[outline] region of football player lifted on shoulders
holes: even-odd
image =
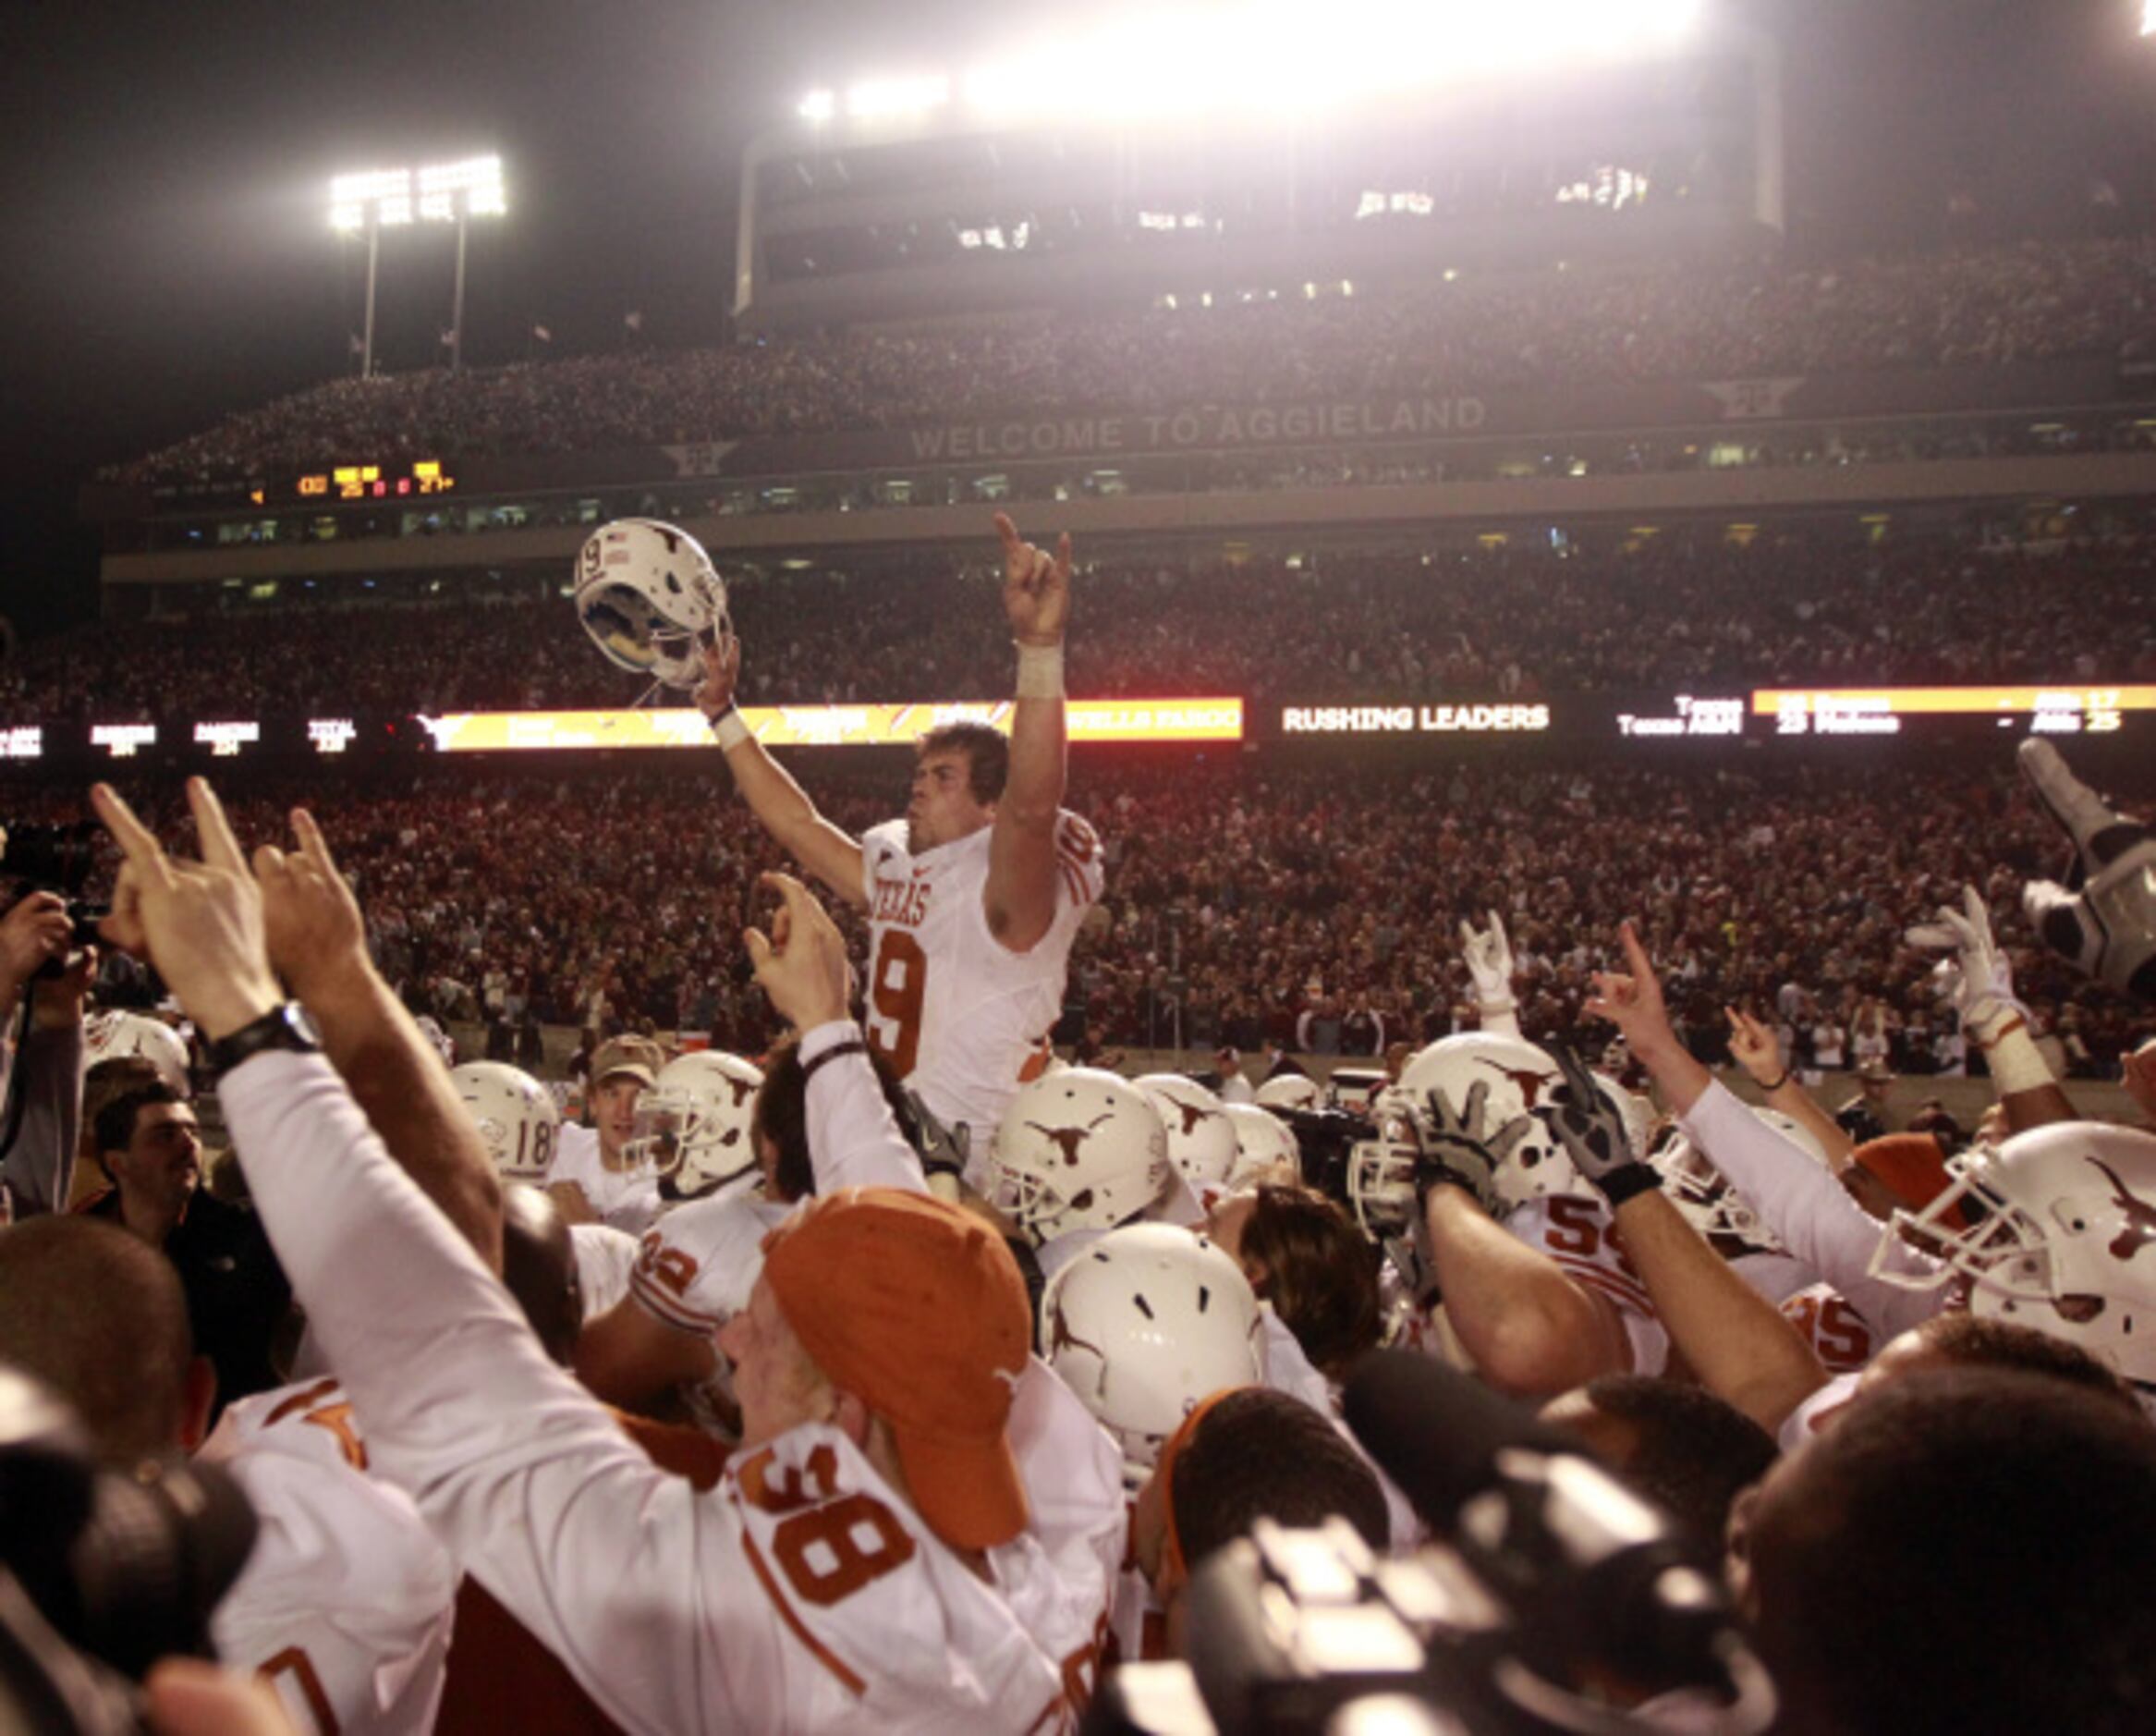
[[[857,839],[826,819],[736,710],[742,646],[730,635],[704,653],[707,675],[697,694],[742,795],[761,825],[815,876],[868,914],[872,936],[866,1007],[869,1039],[942,1125],[971,1131],[968,1185],[983,1184],[988,1141],[1018,1085],[1037,1070],[1061,1004],[1068,954],[1083,915],[1103,889],[1100,846],[1090,825],[1060,806],[1066,779],[1063,642],[1070,602],[1071,550],[1066,535],[1052,554],[1024,541],[1007,516],[995,515],[1004,560],[1003,603],[1017,645],[1017,677],[1009,740],[988,722],[948,722],[920,738],[907,813]]]

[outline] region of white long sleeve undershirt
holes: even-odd
[[[1866,1317],[1882,1343],[1943,1310],[1945,1289],[1911,1291],[1870,1277],[1869,1267],[1881,1238],[1881,1225],[1852,1200],[1835,1179],[1818,1161],[1758,1117],[1717,1080],[1677,1119],[1684,1131],[1773,1231],[1788,1253],[1812,1268]],[[1914,1275],[1936,1274],[1940,1265],[1896,1239],[1887,1257],[1894,1269]]]
[[[835,1021],[809,1030],[801,1038],[798,1056],[807,1073],[805,1125],[818,1194],[827,1194],[850,1187],[887,1187],[918,1193],[930,1192],[920,1157],[901,1133],[866,1050],[862,1031],[853,1021]],[[860,1052],[838,1055],[819,1066],[818,1059],[848,1042],[864,1045]]]
[[[411,1494],[450,1553],[554,1652],[609,1714],[628,1728],[656,1730],[699,1727],[704,1705],[730,1698],[723,1683],[684,1681],[682,1657],[698,1654],[701,1612],[682,1591],[697,1585],[714,1548],[746,1571],[715,1503],[700,1502],[688,1481],[658,1471],[599,1403],[545,1355],[508,1291],[386,1152],[330,1064],[320,1057],[272,1051],[249,1059],[222,1079],[218,1093],[266,1230],[365,1429],[374,1468]],[[664,1587],[678,1608],[652,1595],[611,1595],[604,1587]],[[712,1676],[727,1674],[723,1649],[703,1652]],[[750,1669],[769,1662],[747,1646]]]

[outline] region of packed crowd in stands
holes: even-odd
[[[1461,920],[1504,912],[1518,961],[1522,1027],[1538,1040],[1579,1038],[1591,970],[1605,967],[1617,923],[1633,916],[1668,969],[1672,1009],[1702,1053],[1722,1055],[1724,1005],[1744,1004],[1778,1027],[1797,1064],[1846,1069],[1875,1053],[1902,1073],[1961,1072],[1969,1057],[1906,930],[1971,881],[1985,886],[2031,1009],[2074,1074],[2115,1077],[2118,1057],[2156,1032],[2150,1012],[2075,977],[2037,947],[2010,895],[2016,875],[2052,871],[2056,832],[2009,775],[1538,771],[1492,764],[1427,772],[1257,769],[1218,762],[1118,767],[1088,758],[1077,767],[1073,801],[1097,823],[1110,865],[1103,910],[1073,960],[1064,1039],[1142,1047],[1340,1052],[1430,1040],[1475,1022],[1456,936]],[[775,1033],[739,942],[761,909],[755,875],[785,864],[719,773],[661,769],[579,776],[485,776],[443,763],[400,795],[316,796],[326,829],[366,899],[378,960],[417,1009],[492,1027],[505,1054],[524,1024],[714,1032],[720,1045],[757,1054]],[[858,831],[893,808],[899,771],[832,773],[810,761],[800,771],[836,822]],[[273,837],[282,810],[269,799],[232,803],[244,837]],[[79,804],[50,794],[38,806],[56,818]]]
[[[1461,279],[1405,292],[912,335],[861,334],[679,352],[635,351],[451,374],[441,371],[335,382],[250,411],[107,473],[114,482],[198,481],[291,470],[362,452],[380,458],[606,450],[704,439],[896,427],[957,413],[1298,400],[1559,384],[1567,386],[2138,354],[2156,336],[2156,242],[2134,238],[1854,261],[1829,269],[1668,265],[1638,271]]]
[[[2043,740],[1992,754],[1601,759],[1468,743],[1453,755],[1059,750],[1066,617],[1071,692],[1366,702],[1892,682],[2156,680],[2150,542],[2132,535],[1825,544],[1773,526],[1746,545],[1634,532],[1617,547],[1258,556],[1235,564],[1069,563],[1004,525],[1001,573],[948,561],[742,578],[734,600],[746,661],[707,666],[711,752],[500,765],[424,756],[236,767],[224,796],[116,761],[81,894],[110,903],[93,959],[61,897],[28,887],[0,916],[9,1132],[0,1151],[0,1390],[47,1487],[99,1466],[98,1498],[8,1514],[18,1540],[113,1511],[176,1540],[190,1624],[29,1622],[6,1556],[0,1593],[20,1654],[86,1693],[70,1643],[142,1675],[155,1730],[1091,1729],[1131,1663],[1212,1656],[1195,1685],[1225,1729],[1252,1721],[1193,1580],[1237,1573],[1273,1636],[1327,1579],[1415,1609],[1419,1632],[1354,1623],[1358,1661],[1456,1637],[1419,1611],[1488,1608],[1406,1691],[1462,1728],[1692,1729],[1823,1736],[2042,1730],[2140,1736],[2156,1723],[2156,1604],[2129,1591],[2156,1546],[2156,766],[2089,747],[2084,788]],[[121,472],[141,482],[372,451],[463,455],[895,424],[955,409],[1313,396],[2137,354],[2156,334],[2156,244],[2128,240],[1736,275],[1671,268],[932,336],[874,336],[337,385],[240,418]],[[51,639],[0,666],[0,720],[626,704],[637,684],[593,655],[553,579],[512,597],[161,619]],[[735,710],[768,702],[1012,697],[1012,739],[963,724],[902,755],[792,755],[807,801]],[[1809,1091],[1844,1070],[1990,1077],[1981,1121],[1883,1136]],[[579,1033],[582,1092],[444,1060],[416,1013],[481,1032],[486,1057],[554,1073],[543,1027]],[[1368,1115],[1263,1108],[1318,1097],[1308,1056],[1397,1070]],[[1037,1045],[1059,993],[1064,1054],[1135,1073],[1124,1050],[1209,1054],[1208,1081],[1061,1069]],[[26,765],[6,773],[7,828],[83,818],[80,796]],[[1222,1554],[1260,1522],[1334,1527],[1261,1594],[1256,1553]],[[55,1584],[104,1559],[89,1529],[42,1552]],[[1487,1516],[1459,1523],[1464,1447]],[[845,881],[830,905],[768,869]]]
[[[1072,662],[1073,691],[1083,697],[1240,694],[1258,703],[1527,698],[1599,691],[1685,691],[1702,684],[2146,681],[2156,678],[2156,568],[2147,538],[2038,552],[1940,539],[1864,548],[1768,530],[1748,549],[1674,532],[1629,550],[1513,547],[1466,554],[1256,556],[1239,562],[1100,564],[1083,574],[1084,639]],[[615,706],[636,699],[639,683],[595,656],[566,598],[310,609],[91,626],[28,645],[0,670],[0,723],[209,717],[245,692],[250,715]],[[757,574],[734,583],[731,610],[745,647],[744,697],[751,703],[993,699],[1007,691],[1007,638],[983,600],[988,582],[979,567],[899,558],[849,571]]]
[[[1014,731],[941,730],[914,756],[802,763],[806,801],[736,712],[731,658],[706,666],[712,755],[502,771],[421,756],[228,780],[99,785],[90,895],[110,900],[94,960],[59,895],[30,889],[0,916],[12,1126],[0,1163],[0,1396],[47,1424],[27,1446],[55,1488],[91,1478],[191,1568],[173,1597],[214,1668],[118,1623],[68,1637],[149,1678],[150,1729],[179,1730],[1070,1730],[1164,1685],[1126,1669],[1212,1655],[1227,1574],[1268,1621],[1342,1631],[1340,1603],[1297,1607],[1316,1568],[1402,1608],[1487,1608],[1471,1649],[1376,1622],[1412,1696],[1481,1730],[1537,1726],[1856,1736],[2057,1730],[2141,1736],[2156,1708],[2156,1611],[2119,1591],[2156,1549],[2156,1279],[2136,1257],[2156,1233],[2156,850],[2150,766],[2110,755],[2128,782],[2100,796],[2040,740],[1992,760],[1561,766],[1500,750],[1391,770],[1342,755],[1060,752],[1068,565],[1005,525],[1000,646]],[[1979,581],[1949,556],[1870,582],[1946,640],[1915,658],[2059,656],[2060,587],[2015,560]],[[1958,1074],[1982,1061],[1992,1100],[1964,1128],[1939,1103],[1867,1124],[1879,1071]],[[580,1092],[485,1063],[451,1070],[417,1013],[483,1028],[486,1057],[551,1072],[542,1025],[579,1031]],[[2138,555],[2116,549],[2073,566],[2073,606],[2145,620]],[[1397,1068],[1396,1089],[1313,1112],[1309,1055]],[[1604,671],[1620,662],[1566,577],[1525,585]],[[1370,569],[1335,599],[1418,647],[1430,629]],[[24,767],[10,781],[9,828],[79,817],[79,801]],[[1262,1520],[1304,1530],[1287,1584],[1259,1586]],[[1209,1071],[1131,1080],[1132,1048],[1211,1052]],[[1254,1704],[1210,1673],[1188,1682],[1229,1729]],[[1159,578],[1126,574],[1095,595],[1126,622]],[[793,879],[782,847],[848,896],[832,913]],[[313,680],[335,657],[299,638],[276,680]],[[85,1526],[51,1604],[109,1554]],[[91,1504],[56,1500],[17,1529],[66,1534]],[[1854,1061],[1866,1090],[1838,1110],[1814,1089]],[[465,649],[529,671],[525,633]],[[1462,1518],[1461,1442],[1477,1440],[1479,1505]],[[137,1013],[167,990],[196,1040]],[[1341,614],[1274,604],[1271,632]],[[1368,1695],[1362,1671],[1293,1688]]]

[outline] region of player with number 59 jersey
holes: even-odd
[[[1050,553],[1023,541],[1009,518],[999,513],[1005,611],[1017,645],[1017,673],[1007,740],[993,720],[942,722],[920,737],[907,813],[857,839],[823,817],[792,776],[772,758],[735,703],[743,650],[729,635],[705,651],[706,679],[696,693],[741,793],[761,823],[813,876],[868,914],[873,934],[866,994],[868,1038],[944,1126],[970,1130],[970,1181],[981,1183],[989,1139],[1059,1014],[1068,953],[1086,907],[1099,899],[1103,879],[1100,845],[1087,823],[1060,807],[1066,778],[1063,642],[1069,606],[1071,552],[1067,535]]]

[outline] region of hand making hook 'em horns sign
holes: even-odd
[[[172,858],[116,790],[101,783],[91,790],[94,810],[123,852],[124,862],[114,894],[112,912],[100,926],[106,941],[150,959],[208,1040],[216,1041],[276,1008],[282,998],[266,950],[261,891],[213,789],[199,776],[186,786],[202,851],[200,862]]]

